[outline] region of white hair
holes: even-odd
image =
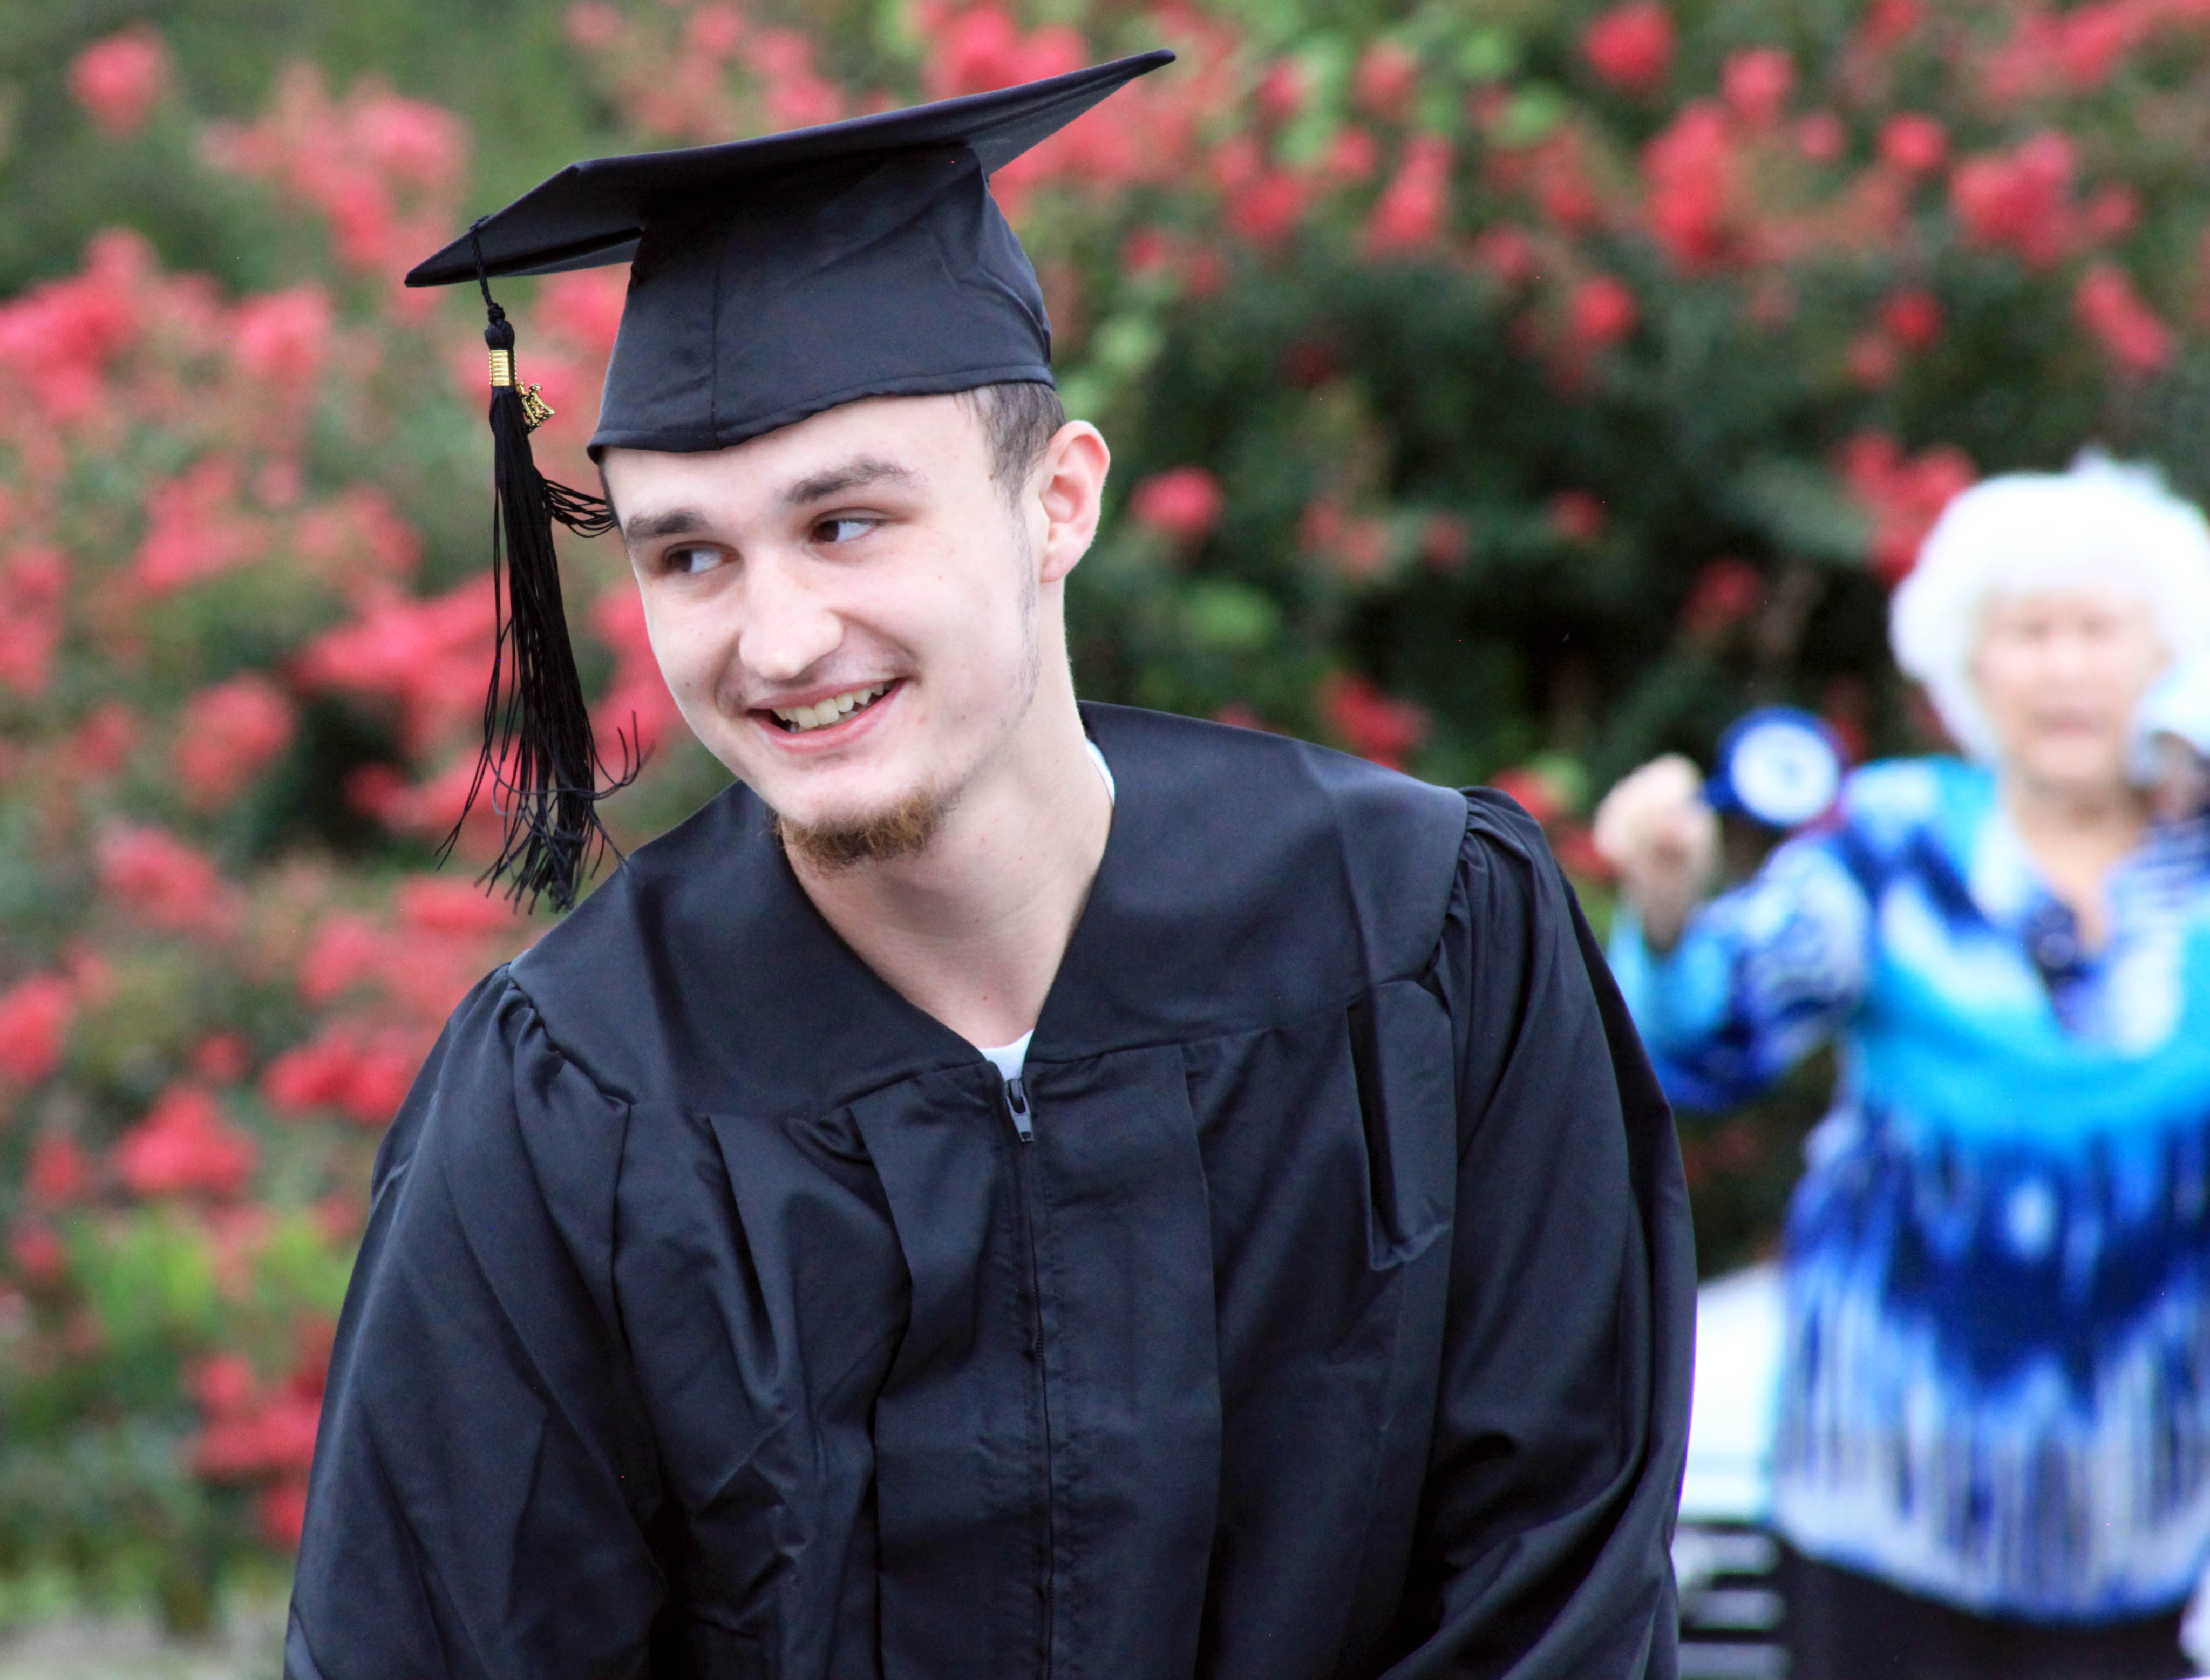
[[[2173,662],[2183,662],[2210,646],[2210,528],[2195,505],[2171,493],[2154,467],[2120,463],[2090,448],[2063,474],[2016,473],[1990,478],[1956,496],[1938,517],[1890,604],[1890,643],[1899,668],[1923,684],[1942,721],[1961,747],[1983,761],[1997,757],[1997,741],[1971,674],[1990,600],[2038,592],[2080,589],[2145,601]]]

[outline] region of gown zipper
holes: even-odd
[[[1044,1619],[1043,1680],[1048,1680],[1053,1670],[1056,1549],[1055,1496],[1051,1423],[1050,1388],[1045,1353],[1041,1272],[1036,1235],[1035,1211],[1030,1188],[1026,1151],[1017,1151],[1014,1166],[1029,1252],[1029,1269],[1035,1315],[1033,1327],[1042,1433],[1045,1478],[1046,1553],[1042,1586]],[[1034,1143],[1034,1112],[1022,1079],[1016,1076],[1004,1080],[1005,1108],[1022,1145]]]

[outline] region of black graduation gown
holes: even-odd
[[[1686,1435],[1694,1282],[1684,1190],[1670,1121],[1624,1010],[1537,827],[1500,795],[1443,791],[1308,745],[1136,710],[1084,708],[1120,795],[1104,861],[1028,1052],[1032,1142],[1021,1140],[999,1074],[969,1044],[892,992],[826,927],[795,883],[756,798],[737,788],[630,861],[571,917],[458,1008],[389,1136],[330,1372],[287,1644],[290,1679],[1130,1680],[1672,1675],[1675,1609],[1668,1552]]]

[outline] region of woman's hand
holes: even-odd
[[[1702,796],[1701,778],[1692,763],[1680,755],[1668,755],[1646,764],[1618,783],[1601,802],[1595,817],[1593,838],[1597,849],[1618,872],[1624,896],[1638,914],[1645,943],[1660,952],[1675,945],[1716,872],[1719,844],[1718,817]]]

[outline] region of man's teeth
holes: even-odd
[[[809,706],[770,708],[772,712],[790,731],[799,732],[822,728],[836,723],[856,710],[873,703],[885,692],[891,685],[885,682],[836,694]]]

